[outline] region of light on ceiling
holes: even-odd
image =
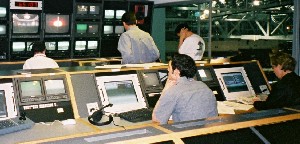
[[[253,3],[254,6],[256,6],[260,5],[260,1],[258,0],[254,0]]]

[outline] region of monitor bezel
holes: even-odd
[[[146,93],[153,92],[160,92],[162,91],[164,87],[161,80],[158,70],[138,70],[137,72],[140,79],[141,85],[143,89],[144,89]],[[158,81],[159,83],[159,84],[154,86],[153,84],[152,86],[146,85],[145,80],[143,76],[144,74],[148,74],[146,73],[155,73]]]
[[[109,102],[109,98],[105,89],[105,85],[103,85],[107,82],[129,81],[132,81],[133,83],[134,89],[136,93],[137,99],[137,103],[123,104],[113,105],[112,107],[108,107],[104,109],[105,112],[112,113],[119,113],[133,110],[142,108],[146,108],[147,106],[145,97],[143,95],[139,82],[137,74],[128,74],[126,75],[122,75],[106,76],[102,76],[96,77],[97,85],[98,83],[98,89],[100,94],[101,102],[102,100],[102,105],[107,105],[111,102]]]

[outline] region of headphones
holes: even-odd
[[[107,107],[109,107],[113,106],[113,104],[109,104],[103,107],[99,110],[95,111],[92,115],[88,117],[88,121],[92,124],[94,125],[101,126],[110,124],[113,120],[113,119],[112,115],[107,116],[109,117],[109,120],[108,121],[99,123],[99,122],[102,118],[102,117],[104,114],[102,110]]]

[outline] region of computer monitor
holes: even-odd
[[[98,41],[86,41],[88,42],[87,47],[88,51],[89,50],[97,49],[98,47]]]
[[[75,44],[75,50],[77,51],[81,51],[86,49],[86,41],[76,41]]]
[[[12,42],[12,51],[15,52],[21,52],[25,51],[26,46],[25,42]]]
[[[84,15],[88,13],[88,6],[86,5],[81,4],[77,5],[77,14],[82,15]]]
[[[57,44],[57,49],[60,51],[70,50],[69,49],[70,42],[68,41],[58,41]]]
[[[28,52],[32,50],[32,46],[33,42],[26,42],[26,51],[28,51]]]
[[[102,104],[102,105],[113,104],[113,106],[111,107],[105,108],[105,112],[114,113],[119,113],[138,109],[145,108],[146,108],[146,103],[141,90],[138,79],[137,74],[127,74],[123,75],[105,76],[100,76],[96,77],[97,82],[100,93]]]
[[[214,69],[218,80],[219,80],[219,83],[223,91],[226,100],[236,100],[237,97],[243,96],[247,97],[255,95],[255,93],[251,84],[243,67],[233,67],[229,68],[220,68]]]
[[[0,18],[6,17],[7,13],[6,7],[0,7]]]
[[[88,24],[84,23],[80,23],[76,24],[76,33],[81,34],[87,33],[88,28]]]
[[[45,17],[46,18],[45,23],[46,23],[45,28],[45,33],[48,34],[62,34],[69,33],[70,22],[69,21],[69,15],[53,14],[46,14]]]
[[[5,91],[4,90],[0,90],[0,118],[4,118],[8,116],[7,113],[7,108],[6,104]]]
[[[105,10],[104,13],[104,18],[107,19],[111,19],[115,18],[115,11],[113,10]]]
[[[211,66],[199,66],[201,67],[197,67],[198,71],[197,76],[196,74],[197,80],[201,81],[205,83],[210,87],[211,86],[215,86],[219,85],[219,83],[217,79],[216,75],[214,71],[214,68]]]
[[[164,86],[163,85],[161,82],[159,72],[156,70],[139,70],[138,73],[139,78],[141,79],[140,81],[141,85],[145,90],[147,92],[161,92]]]
[[[116,19],[121,19],[123,15],[126,11],[124,10],[116,10]]]
[[[124,27],[122,26],[115,26],[115,34],[122,34],[124,31]]]
[[[93,34],[97,34],[98,33],[99,25],[97,24],[89,24],[88,27],[88,33]]]
[[[45,93],[47,101],[48,100],[58,100],[62,101],[65,100],[69,100],[68,93],[65,80],[64,78],[53,78],[49,79],[44,79]]]
[[[0,35],[5,35],[6,33],[6,25],[4,24],[0,24]]]
[[[45,100],[45,95],[44,97],[42,87],[42,82],[39,78],[39,80],[20,80],[19,83],[19,92],[20,102],[23,103],[33,103],[43,101]]]
[[[13,26],[12,28],[13,34],[38,34],[39,32],[40,18],[38,14],[31,14],[27,13],[25,14],[17,13],[13,13],[12,16]]]
[[[46,50],[50,50],[51,51],[56,50],[56,42],[52,41],[50,42],[45,42]]]
[[[113,26],[111,25],[104,25],[104,34],[113,34]]]
[[[100,6],[92,5],[90,5],[89,8],[89,14],[96,15],[97,15],[101,12],[99,12],[100,10]]]

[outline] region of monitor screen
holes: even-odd
[[[75,50],[80,51],[81,50],[85,50],[86,48],[85,49],[86,45],[86,41],[76,41],[75,46]]]
[[[84,5],[77,5],[77,14],[87,14],[88,10],[88,6]]]
[[[209,81],[213,81],[213,79],[214,81],[213,76],[210,70],[211,69],[199,69],[198,71],[201,81],[205,81],[203,82]]]
[[[46,14],[46,20],[45,33],[55,34],[64,33],[68,33],[69,31],[69,15],[65,15],[51,14]]]
[[[88,32],[92,34],[94,34],[98,33],[98,28],[99,28],[98,24],[89,24],[88,28]]]
[[[86,33],[88,28],[88,24],[76,24],[76,29],[77,33]]]
[[[35,34],[39,32],[39,15],[37,14],[12,14],[13,28],[13,34]]]
[[[105,10],[104,14],[104,18],[107,19],[113,19],[115,17],[114,10]]]
[[[105,25],[104,28],[104,34],[113,34],[113,26],[111,25]]]
[[[20,83],[21,93],[21,97],[30,97],[41,96],[42,94],[42,90],[41,81],[21,81]]]
[[[122,34],[124,31],[124,27],[122,26],[115,26],[115,34]]]
[[[7,111],[6,104],[5,91],[4,90],[0,90],[0,118],[3,117],[7,117]]]
[[[116,10],[116,19],[121,19],[123,15],[126,11],[124,10]]]
[[[45,42],[46,50],[55,50],[56,48],[56,42]]]
[[[232,67],[230,68],[220,68],[214,69],[215,72],[220,85],[223,91],[226,100],[237,100],[237,98],[243,96],[247,97],[255,95],[255,93],[248,77],[247,76],[246,72],[243,67]]]
[[[45,89],[46,95],[52,95],[65,94],[66,92],[64,82],[64,80],[60,79],[54,79],[50,80],[46,80],[44,81],[45,85]]]
[[[87,49],[97,49],[98,47],[98,41],[88,41],[88,45]]]
[[[70,45],[69,41],[58,41],[57,46],[58,50],[69,50],[69,45]]]
[[[20,52],[25,51],[26,46],[25,43],[26,42],[12,42],[12,51],[15,52]]]
[[[99,91],[100,91],[101,100],[103,105],[106,105],[110,103],[114,105],[111,107],[105,108],[106,113],[107,112],[114,113],[118,113],[133,110],[142,108],[146,108],[146,103],[142,93],[141,88],[139,85],[139,81],[137,77],[137,74],[130,74],[126,75],[103,76],[96,77],[97,82]]]
[[[100,10],[99,6],[95,6],[91,5],[90,7],[89,5],[89,14],[99,14],[99,10]]]
[[[6,25],[2,24],[4,25],[0,24],[0,35],[5,35],[6,33]]]
[[[158,74],[155,72],[145,72],[143,75],[143,79],[146,87],[148,87],[159,86],[160,84],[160,82]]]
[[[6,7],[0,7],[0,18],[5,17],[6,17],[7,11],[6,12]]]
[[[32,46],[33,42],[26,42],[26,48],[27,46],[26,50],[28,51],[31,51],[32,50]]]

